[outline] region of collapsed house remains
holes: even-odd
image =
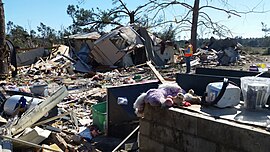
[[[93,38],[98,38],[96,32],[94,37],[74,36],[68,37],[66,38],[73,39],[75,43],[74,48],[75,50],[79,50],[78,48],[84,47],[82,42],[86,42],[88,46],[89,52],[90,57],[98,63],[102,65],[126,67],[140,64],[144,63],[149,60],[153,61],[155,65],[161,66],[168,62],[172,62],[176,50],[172,46],[172,44],[168,45],[170,43],[162,44],[167,46],[161,46],[161,40],[150,34],[143,28],[139,28],[137,31],[128,25],[127,27],[121,27],[112,31],[111,32],[100,37],[95,41],[89,41],[86,39]]]

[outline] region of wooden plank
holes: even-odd
[[[15,125],[11,127],[11,131],[13,135],[18,133],[22,131],[26,128],[31,126],[35,123],[41,118],[49,111],[53,108],[60,102],[68,95],[68,92],[65,86],[61,86],[63,87],[58,88],[58,90],[53,93],[53,95],[47,98],[46,99],[46,100],[32,108],[27,110],[24,114],[18,121]]]
[[[37,126],[42,125],[49,122],[57,119],[65,116],[71,113],[73,111],[68,111],[70,112],[67,112],[63,114],[53,117],[50,118],[35,124],[32,126]]]
[[[16,143],[31,147],[41,149],[45,149],[56,152],[60,152],[57,150],[55,150],[48,147],[43,147],[37,144],[36,144],[29,142],[19,139],[13,138],[8,136],[0,135],[1,139],[2,138],[8,139]]]
[[[147,64],[154,73],[155,75],[161,83],[164,83],[162,84],[166,83],[166,81],[156,69],[152,64],[151,61],[148,61],[146,62]]]

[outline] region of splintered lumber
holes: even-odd
[[[37,126],[42,125],[51,121],[55,120],[59,118],[61,118],[69,114],[71,114],[72,111],[68,111],[70,112],[67,112],[63,114],[61,114],[59,115],[45,120],[37,123],[32,126]]]
[[[51,140],[62,149],[63,149],[63,150],[68,148],[68,144],[67,143],[59,134],[53,133],[51,135]]]
[[[53,93],[51,97],[46,98],[46,100],[30,109],[27,110],[18,121],[15,125],[11,126],[11,131],[13,135],[18,133],[24,130],[25,128],[30,127],[35,123],[60,102],[68,95],[68,92],[65,86],[61,86],[63,87],[58,88],[58,90]]]
[[[49,147],[44,147],[37,144],[36,144],[26,141],[20,139],[14,138],[8,136],[0,135],[1,138],[3,138],[11,140],[13,142],[27,146],[40,149],[45,149],[55,152],[61,152],[61,151],[53,149]]]
[[[166,83],[166,81],[156,69],[151,63],[151,61],[148,61],[146,62],[147,64],[154,73],[155,75],[161,83]]]

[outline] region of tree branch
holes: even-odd
[[[115,22],[109,21],[111,22],[97,21],[91,21],[93,22],[83,23],[85,24],[76,23],[80,26],[84,26],[94,24],[107,24],[118,25],[122,26],[120,25],[123,25],[117,22]]]
[[[203,6],[198,9],[201,10],[205,8],[209,8],[214,9],[220,11],[226,12],[227,14],[231,14],[236,16],[241,17],[238,13],[237,15],[238,12],[235,10],[227,10],[225,9],[212,6]]]
[[[177,24],[181,23],[186,22],[190,24],[192,24],[190,20],[186,19],[187,20],[173,21],[172,20],[161,22],[163,23],[159,23],[155,25],[149,26],[149,28],[153,28],[158,26],[170,23],[179,23]]]
[[[232,34],[230,30],[230,28],[229,30],[226,26],[222,25],[219,25],[221,24],[212,21],[209,15],[203,12],[201,12],[199,13],[204,15],[198,15],[203,18],[207,21],[207,23],[201,20],[198,22],[198,26],[203,25],[208,28],[211,29],[219,35],[219,36],[226,37],[224,33],[223,32],[229,33],[231,36],[232,38]]]
[[[169,2],[159,3],[153,0],[150,0],[149,4],[150,2],[154,4],[148,11],[149,12],[150,12],[158,8],[163,9],[167,8],[169,6],[174,5],[176,4],[181,5],[189,9],[192,9],[192,6],[186,3],[175,1]]]
[[[137,7],[134,11],[136,14],[137,12],[138,11],[143,8],[147,6],[153,2],[151,1],[149,1],[149,2],[143,5]]]
[[[127,12],[123,10],[116,10],[118,11],[113,11],[108,14],[109,15],[120,13],[123,13],[128,15],[128,12]]]
[[[129,10],[123,2],[122,0],[118,0],[124,8],[128,13],[129,15],[130,11]]]

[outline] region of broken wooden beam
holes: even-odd
[[[37,144],[36,144],[29,142],[19,139],[13,138],[8,136],[0,135],[1,138],[8,139],[15,143],[21,144],[27,146],[40,149],[45,149],[55,152],[60,152],[62,151],[55,150],[48,147],[44,147]]]
[[[71,114],[72,111],[68,111],[70,112],[64,112],[66,113],[62,114],[59,115],[45,120],[37,123],[32,126],[37,126],[42,125],[51,121],[55,120],[59,118],[61,118],[69,114]]]
[[[146,62],[147,64],[153,72],[158,79],[161,83],[166,83],[166,81],[156,69],[152,64],[151,61],[148,61]]]

